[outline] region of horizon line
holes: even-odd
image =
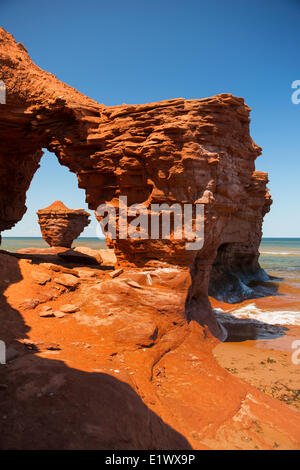
[[[2,236],[2,241],[3,239],[14,238],[30,238],[43,239],[43,237],[41,236]],[[289,236],[263,236],[262,239],[267,239],[265,238],[272,239],[284,238],[295,239],[300,239],[300,235],[299,237]],[[73,241],[75,241],[81,239],[94,239],[105,240],[105,237],[99,237],[95,236],[97,237],[79,237]]]

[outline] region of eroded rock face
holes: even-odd
[[[39,225],[40,225],[42,235],[45,241],[52,247],[63,247],[70,248],[74,240],[81,234],[85,227],[89,225],[90,221],[89,218],[90,214],[81,209],[72,210],[67,208],[61,201],[56,201],[48,207],[40,210],[37,212]]]
[[[0,211],[0,231],[12,227],[25,213],[25,194],[42,155],[41,148],[54,152],[61,163],[77,174],[80,187],[85,189],[89,208],[95,210],[105,202],[117,207],[119,196],[126,196],[128,204],[142,203],[148,210],[152,204],[204,204],[204,246],[199,250],[186,250],[186,240],[140,239],[107,239],[107,245],[115,250],[119,266],[144,268],[176,266],[190,274],[191,280],[186,302],[186,318],[208,326],[215,335],[224,337],[212,313],[208,299],[211,270],[220,247],[230,243],[233,262],[213,270],[214,276],[226,279],[222,274],[241,264],[244,270],[259,270],[258,253],[263,216],[268,211],[271,200],[266,188],[268,174],[255,171],[255,160],[262,150],[252,141],[249,132],[249,108],[242,99],[226,94],[198,100],[175,99],[156,103],[107,107],[88,98],[59,81],[52,75],[39,69],[31,60],[23,46],[15,42],[12,36],[0,29],[0,58],[1,72],[7,88],[7,104],[0,106],[0,176],[1,180]],[[221,291],[224,282],[217,283]],[[241,258],[241,251],[248,254]]]

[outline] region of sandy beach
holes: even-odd
[[[269,395],[280,400],[288,405],[300,409],[300,365],[293,362],[293,344],[296,340],[300,340],[300,286],[299,277],[300,263],[299,240],[269,239],[262,242],[260,250],[261,254],[261,264],[274,279],[264,285],[272,294],[258,299],[252,299],[236,304],[226,304],[211,298],[211,302],[217,312],[227,312],[229,316],[235,315],[232,321],[234,332],[232,340],[221,343],[214,349],[214,354],[219,364],[232,374],[244,380]]]

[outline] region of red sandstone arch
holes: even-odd
[[[184,241],[148,240],[114,240],[108,242],[115,250],[119,264],[134,267],[167,266],[174,265],[190,271],[192,280],[186,303],[186,317],[210,326],[215,335],[222,335],[213,317],[208,300],[208,291],[211,269],[220,245],[234,241],[236,247],[244,245],[256,260],[256,269],[260,270],[257,259],[263,217],[272,202],[266,189],[267,173],[255,172],[255,160],[262,150],[252,141],[249,132],[249,109],[241,98],[226,94],[198,100],[175,99],[156,103],[107,107],[94,101],[56,79],[53,75],[40,69],[31,60],[22,44],[17,44],[11,35],[0,28],[0,52],[1,78],[6,83],[7,103],[0,106],[0,232],[10,228],[21,219],[26,210],[26,193],[41,158],[43,147],[55,153],[60,163],[76,173],[80,187],[85,189],[89,208],[94,210],[103,202],[114,203],[120,195],[127,195],[129,204],[140,201],[148,206],[152,203],[203,203],[205,207],[205,243],[201,251],[186,251]]]

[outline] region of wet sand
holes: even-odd
[[[228,341],[217,346],[214,351],[215,359],[229,372],[254,386],[260,390],[293,408],[300,409],[300,363],[296,363],[295,359],[300,361],[300,259],[299,239],[263,239],[260,260],[262,266],[271,277],[270,282],[265,282],[266,296],[261,298],[248,300],[235,304],[227,304],[211,299],[212,306],[219,311],[226,312],[224,317],[229,317],[228,325],[231,329]],[[299,340],[299,345],[293,349],[293,342]]]
[[[293,341],[300,340],[300,327],[289,327],[285,336],[273,339],[258,340],[235,341],[220,343],[214,350],[214,355],[220,365],[232,374],[244,380],[269,395],[295,408],[300,409],[300,364],[294,364],[292,360],[292,355],[296,350],[291,348]],[[298,358],[300,361],[300,352]]]
[[[227,312],[228,316],[237,311],[246,313],[239,314],[240,326],[238,323],[239,319],[234,318],[234,332],[225,343],[220,343],[214,350],[214,355],[220,365],[233,375],[249,383],[262,391],[294,408],[300,409],[300,364],[293,363],[293,357],[300,361],[300,329],[299,323],[300,309],[300,296],[299,289],[295,289],[290,283],[283,280],[278,284],[277,294],[258,299],[252,299],[236,304],[226,304],[211,298],[211,302],[214,308]],[[299,341],[298,349],[299,355],[295,353],[296,349],[292,346],[295,340]],[[255,316],[254,320],[246,317],[252,312]],[[296,324],[285,324],[286,319]],[[294,312],[294,317],[288,314],[290,312]],[[273,323],[264,323],[268,321]]]

